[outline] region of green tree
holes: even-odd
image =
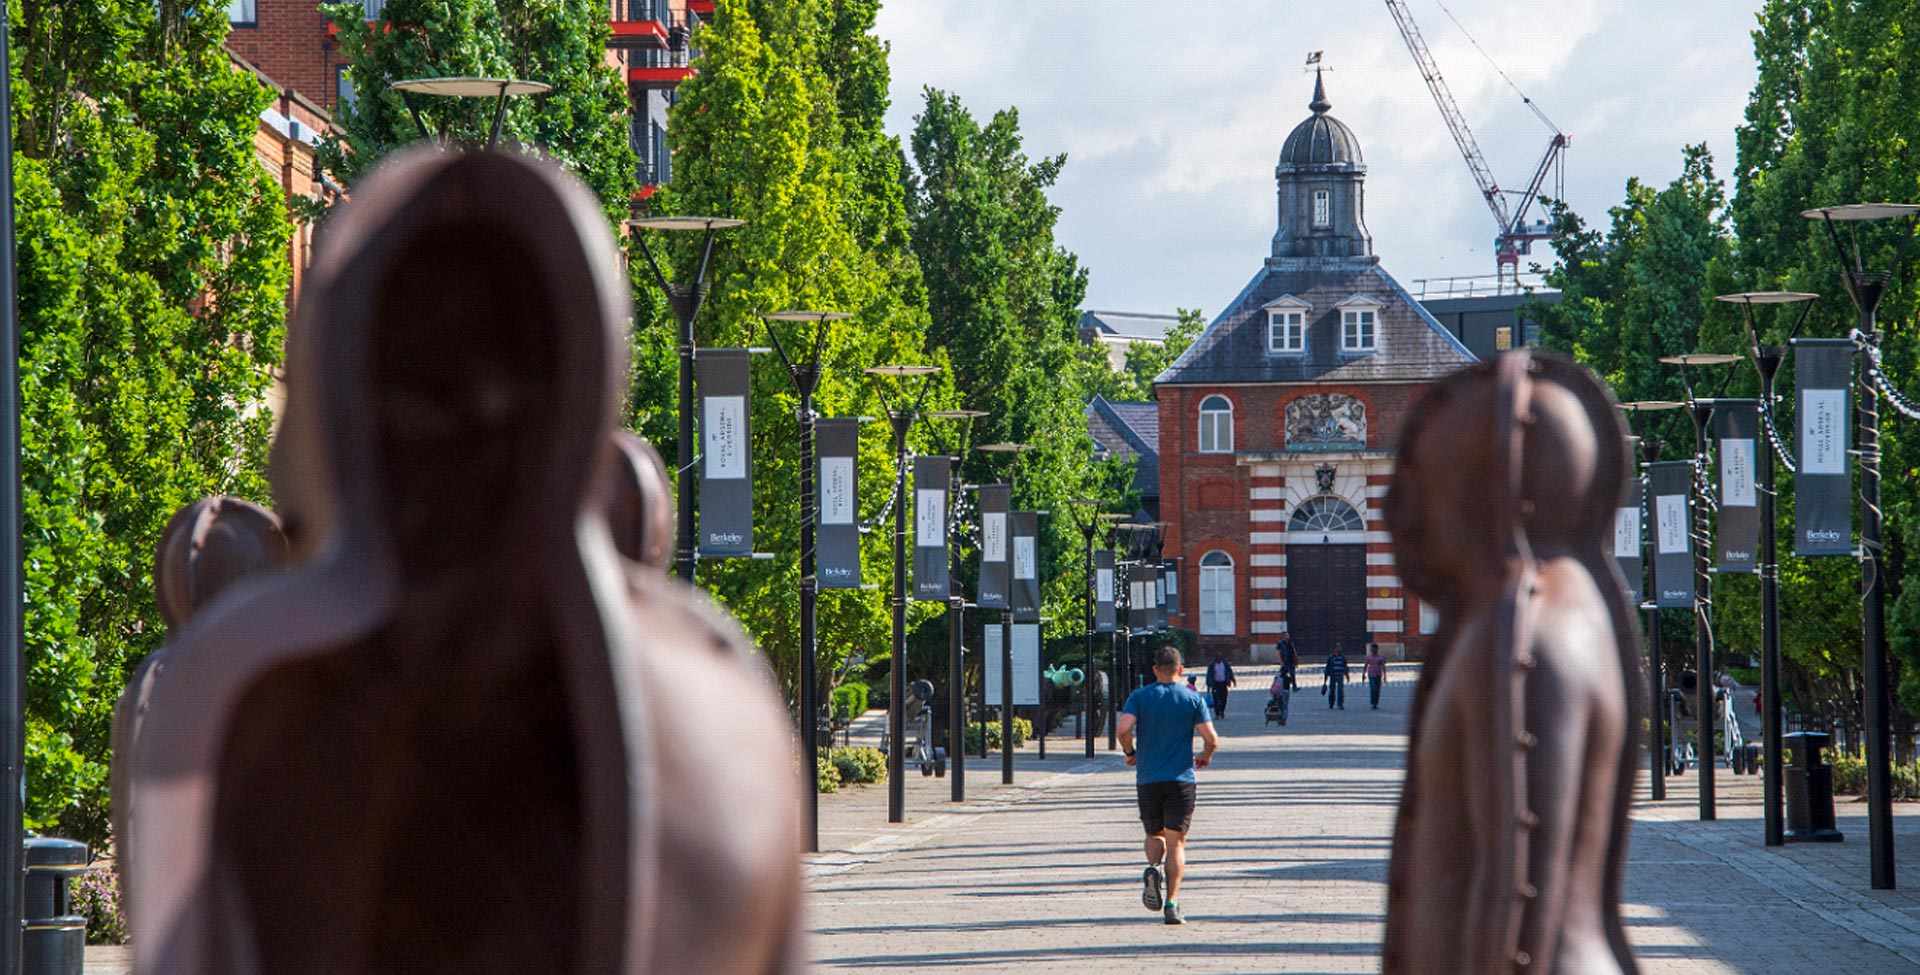
[[[1911,3],[1880,0],[1841,3],[1771,0],[1761,10],[1753,37],[1757,76],[1737,138],[1739,155],[1730,214],[1737,237],[1736,271],[1743,287],[1800,290],[1821,293],[1802,335],[1845,336],[1854,324],[1854,311],[1840,284],[1840,258],[1822,227],[1800,216],[1807,208],[1848,202],[1920,199],[1920,165],[1911,148],[1920,141],[1920,120],[1911,109],[1920,90],[1920,12]],[[1915,486],[1920,480],[1920,442],[1910,421],[1897,418],[1883,404],[1883,497],[1888,545],[1882,564],[1893,601],[1888,629],[1900,681],[1899,702],[1909,714],[1920,711],[1920,596],[1904,583],[1909,554],[1920,541]],[[1860,657],[1859,606],[1852,584],[1853,562],[1830,558],[1810,568],[1809,587],[1786,586],[1785,600],[1817,600],[1834,604],[1813,647],[1831,668],[1818,676],[1836,702],[1851,710]],[[1911,385],[1920,372],[1920,340],[1914,332],[1915,274],[1911,267],[1893,283],[1879,310],[1888,335],[1884,350],[1888,374]],[[1857,237],[1869,268],[1889,269],[1895,265],[1894,233],[1870,226]],[[1769,326],[1765,339],[1779,343],[1788,327],[1784,322]],[[1790,361],[1780,386],[1790,394],[1793,388]],[[1801,613],[1783,613],[1790,633]]]
[[[968,458],[968,481],[998,480],[1014,474],[1016,507],[1051,512],[1041,520],[1045,609],[1058,633],[1076,633],[1085,625],[1077,605],[1086,582],[1081,538],[1070,514],[1075,497],[1119,497],[1111,472],[1094,464],[1083,411],[1086,400],[1112,372],[1103,354],[1078,342],[1076,325],[1088,278],[1075,257],[1057,244],[1053,233],[1060,210],[1046,197],[1066,162],[1063,154],[1032,160],[1025,154],[1017,110],[1008,108],[980,124],[955,95],[928,88],[910,140],[916,172],[910,206],[914,246],[926,279],[933,340],[947,349],[965,405],[989,413],[976,427],[982,439],[1022,442],[1033,446],[1012,471],[981,457]]]
[[[712,270],[713,290],[698,323],[701,347],[767,345],[761,313],[790,308],[848,311],[856,317],[832,328],[815,407],[822,416],[882,415],[881,381],[862,373],[865,367],[888,362],[945,364],[928,345],[918,269],[908,249],[899,150],[881,131],[888,82],[884,46],[871,36],[872,2],[805,3],[800,0],[723,0],[693,39],[697,76],[683,85],[669,116],[675,178],[651,200],[656,213],[722,214],[747,220],[718,247]],[[752,400],[756,483],[756,545],[775,559],[702,562],[699,581],[742,620],[791,690],[797,686],[798,493],[796,399],[778,363],[762,356],[755,366]],[[632,423],[673,455],[675,323],[656,302],[643,309],[637,332]],[[876,661],[889,656],[888,594],[878,591],[823,592],[818,606],[822,673],[857,651]],[[863,518],[876,521],[887,507],[896,470],[883,423],[863,434],[859,466]],[[683,277],[696,261],[693,240],[652,240],[669,272]],[[867,533],[862,550],[870,581],[889,563],[890,531]],[[909,443],[917,450],[931,450],[939,439],[938,421],[922,420]],[[926,404],[930,408],[951,403],[951,376],[938,377]],[[789,352],[795,352],[795,326],[780,326]],[[915,621],[935,614],[932,604],[913,604]]]
[[[629,142],[626,119],[628,100],[624,79],[605,59],[609,29],[605,0],[388,0],[380,21],[369,22],[359,0],[321,7],[338,31],[338,43],[351,64],[346,75],[357,96],[336,111],[344,133],[322,140],[319,163],[343,185],[349,186],[388,154],[420,139],[420,129],[401,94],[389,89],[394,81],[421,78],[471,76],[534,80],[553,86],[547,93],[509,99],[501,140],[527,146],[560,162],[596,192],[612,219],[624,219],[638,182],[637,160]],[[494,100],[409,95],[425,127],[439,137],[466,144],[483,144],[492,125]]]
[[[232,63],[222,45],[228,27],[221,8],[204,4],[108,0],[82,5],[23,0],[12,7],[22,414],[23,539],[25,546],[28,824],[100,842],[107,832],[106,778],[111,710],[131,667],[164,637],[152,591],[152,559],[160,531],[177,506],[208,493],[230,493],[265,501],[264,458],[271,417],[264,403],[281,353],[291,228],[285,197],[254,159],[253,137],[272,93]]]

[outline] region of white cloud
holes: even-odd
[[[1069,163],[1053,198],[1063,209],[1059,237],[1093,271],[1089,305],[1150,310],[1196,305],[1211,314],[1232,299],[1265,256],[1274,221],[1272,166],[1287,132],[1306,115],[1312,81],[1300,68],[1308,50],[1326,50],[1333,113],[1356,131],[1368,161],[1368,223],[1385,266],[1402,279],[1491,273],[1494,226],[1383,2],[1298,3],[1279,0],[890,0],[880,14],[879,32],[893,44],[893,131],[908,134],[924,84],[956,92],[980,118],[1017,105],[1030,156],[1068,152]],[[1682,144],[1708,140],[1724,173],[1732,169],[1733,137],[1753,75],[1749,37],[1759,0],[1662,3],[1655,0],[1448,0],[1447,5],[1492,57],[1575,139],[1567,159],[1567,196],[1590,221],[1602,221],[1630,175],[1661,184],[1677,173]],[[1502,186],[1524,184],[1550,135],[1433,0],[1408,2]]]

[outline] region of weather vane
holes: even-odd
[[[1324,50],[1310,51],[1306,58],[1303,70],[1324,71],[1333,69],[1323,63]]]

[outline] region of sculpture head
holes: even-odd
[[[1401,576],[1411,591],[1443,609],[1500,584],[1499,564],[1516,552],[1543,555],[1591,545],[1610,525],[1619,501],[1627,463],[1624,428],[1607,388],[1585,368],[1547,352],[1514,352],[1455,372],[1430,387],[1401,435],[1394,480],[1383,508]]]
[[[251,502],[225,496],[211,496],[182,507],[170,520],[157,547],[154,571],[156,603],[169,628],[179,627],[228,586],[247,575],[284,564],[288,555],[288,542],[274,513]]]
[[[610,477],[607,511],[616,549],[627,559],[654,568],[664,568],[671,562],[675,543],[675,513],[673,493],[665,465],[658,453],[644,438],[624,430],[613,433],[611,448],[615,456],[608,470]]]

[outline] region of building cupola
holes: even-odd
[[[1316,258],[1347,259],[1372,257],[1371,237],[1364,224],[1364,179],[1366,168],[1359,141],[1350,128],[1331,115],[1322,72],[1317,70],[1309,117],[1295,127],[1284,142],[1275,172],[1278,200],[1278,226],[1272,249],[1273,258]]]

